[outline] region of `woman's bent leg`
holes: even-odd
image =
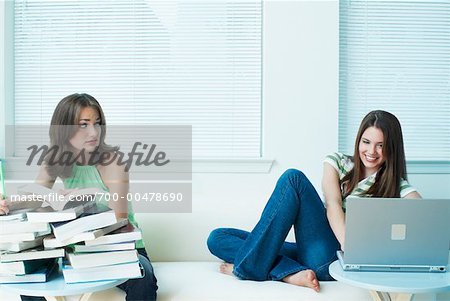
[[[255,227],[236,254],[234,262],[234,274],[240,278],[244,279],[261,280],[269,280],[267,279],[279,280],[290,274],[310,268],[301,260],[305,256],[299,256],[299,261],[303,264],[299,264],[296,268],[289,270],[282,269],[274,273],[273,268],[285,239],[292,225],[301,225],[297,220],[304,216],[300,213],[301,209],[314,214],[324,215],[324,208],[314,188],[301,171],[290,169],[283,174],[278,181],[274,191],[267,204],[263,212],[259,221]],[[308,221],[310,224],[308,225],[309,229],[319,228],[323,227],[324,219],[311,217]],[[302,250],[298,247],[298,255],[302,255]],[[302,239],[302,235],[297,235],[296,239]],[[329,258],[322,259],[317,262],[329,260]],[[308,209],[309,206],[314,206],[314,210]],[[310,197],[316,198],[310,201]]]
[[[208,248],[213,255],[228,263],[233,263],[237,252],[241,247],[245,241],[248,236],[249,232],[242,230],[230,228],[219,228],[212,231],[209,236],[207,240],[207,244]]]
[[[208,238],[207,243],[209,249],[212,254],[228,263],[234,264],[236,254],[243,245],[250,233],[242,230],[230,228],[220,228],[212,231]],[[285,274],[287,275],[293,272],[304,269],[304,267],[296,261],[297,253],[296,243],[284,242],[269,274],[269,279],[274,280],[282,280],[276,275]]]
[[[298,195],[300,199],[300,209],[294,225],[298,254],[298,260],[313,270],[319,280],[333,280],[328,271],[328,266],[337,259],[336,252],[341,247],[333,232],[329,224],[325,209],[319,196],[311,183],[303,173],[298,172],[291,175],[291,181],[298,189]]]
[[[157,284],[157,280],[154,274],[153,268],[147,255],[145,249],[138,249],[139,255],[139,260],[145,271],[145,275],[143,278],[131,279],[120,285],[117,287],[126,292],[126,301],[152,301],[156,300],[156,292],[158,288]]]
[[[331,228],[322,201],[311,183],[303,173],[297,172],[291,176],[291,181],[298,189],[298,194],[300,201],[300,206],[294,227],[295,231],[295,237],[297,244],[297,257],[299,261],[314,271],[319,280],[333,280],[328,271],[328,266],[337,259],[336,252],[341,247]]]

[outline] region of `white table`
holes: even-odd
[[[26,283],[4,284],[0,284],[0,289],[4,289],[14,293],[22,295],[39,296],[44,297],[49,301],[65,301],[65,296],[80,295],[79,301],[87,301],[93,292],[104,290],[111,288],[124,283],[127,279],[104,281],[89,282],[83,283],[66,284],[60,270],[58,273],[53,274],[50,279],[50,280],[44,283]]]
[[[330,265],[329,270],[331,276],[337,280],[357,287],[365,288],[371,291],[371,294],[374,301],[412,301],[413,294],[422,293],[435,293],[450,291],[450,272],[442,273],[403,272],[357,272],[343,271],[341,264],[337,260]],[[395,295],[391,293],[396,293]]]

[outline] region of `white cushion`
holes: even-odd
[[[335,281],[321,282],[321,292],[317,293],[310,289],[287,284],[282,282],[268,281],[262,282],[238,280],[234,277],[218,273],[220,262],[158,262],[153,264],[158,281],[158,301],[200,301],[205,300],[222,301],[238,301],[242,300],[251,301],[261,300],[266,301],[295,301],[372,301],[368,291]],[[88,301],[125,301],[125,293],[116,287],[105,291],[94,293]],[[0,300],[20,301],[19,297],[0,288]],[[417,295],[415,301],[432,300],[432,296],[429,294]],[[450,293],[438,294],[437,300],[450,300]],[[79,300],[75,297],[69,297],[67,301]]]
[[[158,279],[158,301],[181,301],[218,300],[270,300],[277,301],[281,300],[286,301],[292,300],[299,301],[313,301],[317,300],[330,301],[340,301],[344,300],[349,301],[370,301],[372,300],[368,291],[334,281],[330,282],[321,282],[321,293],[316,293],[311,289],[292,285],[276,281],[268,281],[260,282],[239,280],[232,276],[222,274],[218,271],[220,262],[169,262],[167,263],[154,263],[155,272]]]

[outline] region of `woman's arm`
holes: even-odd
[[[342,208],[342,199],[340,187],[339,182],[339,177],[338,173],[333,166],[326,162],[324,164],[322,183],[322,188],[325,200],[326,205],[327,217],[330,224],[332,230],[341,245],[342,251],[344,247],[345,235],[345,215]]]
[[[102,180],[109,190],[110,195],[118,195],[115,198],[111,197],[108,206],[115,211],[117,218],[128,218],[128,206],[127,195],[129,191],[129,173],[125,171],[125,166],[121,166],[115,161],[105,166],[101,166],[99,170]],[[117,199],[117,201],[113,201],[113,199]]]
[[[19,202],[12,202],[9,200],[0,200],[0,211],[0,215],[8,214],[10,210],[17,210],[27,208],[38,208],[42,206],[42,201],[34,200],[31,203],[27,201]],[[52,178],[48,173],[46,169],[45,165],[41,165],[39,172],[35,180],[35,183],[46,187],[51,189],[53,186],[56,179]],[[0,199],[3,197],[0,194]]]
[[[422,198],[420,194],[416,191],[412,191],[414,192],[411,192],[404,197],[405,198],[415,199]]]

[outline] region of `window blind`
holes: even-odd
[[[88,93],[94,96],[103,107],[108,124],[138,125],[143,124],[183,124],[192,125],[193,158],[253,158],[261,156],[261,42],[262,8],[261,1],[248,0],[242,1],[215,0],[211,1],[150,1],[146,0],[100,1],[85,0],[75,1],[35,1],[15,0],[14,40],[15,70],[15,125],[49,124],[54,109],[59,100],[72,93]],[[16,144],[27,143],[22,138],[18,137]]]
[[[407,161],[450,161],[450,1],[355,1],[340,1],[340,38],[339,147],[342,152],[353,153],[354,141],[360,122],[367,112],[377,109],[388,110],[398,117],[402,125]]]

